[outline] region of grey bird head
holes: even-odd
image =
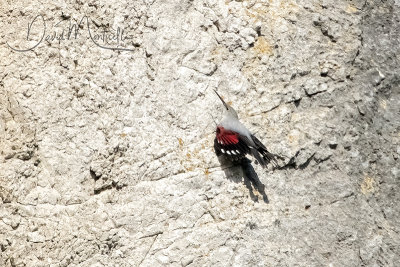
[[[214,90],[215,92],[222,102],[225,108],[225,111],[224,116],[227,117],[231,117],[237,119],[238,119],[238,116],[236,111],[229,105],[224,101],[222,97],[218,94],[216,90]]]

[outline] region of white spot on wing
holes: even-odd
[[[232,151],[232,154],[235,155],[236,155],[236,153],[233,149]]]
[[[220,152],[225,153],[225,150],[223,149],[220,150],[222,151]]]
[[[226,152],[228,153],[226,154],[231,155],[231,152],[229,151]]]
[[[240,154],[239,150],[236,150],[236,153],[239,154]]]

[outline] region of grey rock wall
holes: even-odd
[[[175,1],[3,1],[0,8],[0,266],[400,266],[400,181],[399,168],[400,146],[400,3],[396,1],[277,1]],[[215,123],[221,116],[222,108],[214,89],[236,108],[242,121],[267,145],[270,151],[280,156],[281,169],[264,169],[253,163],[261,181],[255,184],[244,178],[240,168],[218,160],[213,151]],[[101,30],[123,28],[128,39],[118,45],[128,51],[104,49],[98,45],[117,48],[115,41],[101,42]],[[60,40],[50,38],[70,26],[81,21],[77,36]],[[15,51],[33,47],[43,35],[44,39],[36,48],[25,52]]]

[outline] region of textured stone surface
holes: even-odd
[[[0,6],[0,251],[0,266],[372,266],[400,266],[400,110],[400,5],[398,1],[195,1],[151,1],[106,1],[10,1]],[[220,164],[212,148],[215,124],[222,110],[214,89],[218,90],[239,112],[240,119],[275,153],[282,157],[282,169],[266,170],[254,165],[264,189],[247,181],[238,167]],[[119,51],[100,48],[91,39],[84,19],[76,39],[45,41],[31,51],[17,52],[9,48],[27,49],[41,38],[42,21],[40,16],[31,27],[30,41],[26,41],[27,25],[38,15],[42,15],[46,23],[46,36],[67,28],[69,22],[80,21],[86,14],[94,33],[104,27],[122,28],[133,37],[120,46],[131,50]]]

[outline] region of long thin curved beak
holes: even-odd
[[[222,97],[218,94],[216,90],[214,90],[217,95],[220,99],[227,110],[229,110],[229,107],[225,102]]]

